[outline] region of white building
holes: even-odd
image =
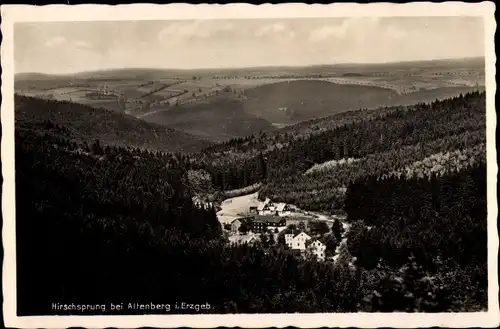
[[[304,258],[307,255],[311,255],[315,257],[320,261],[324,261],[326,258],[326,245],[320,241],[316,239],[311,238],[308,234],[302,232],[297,235],[290,233],[284,235],[286,245],[291,249],[300,252]]]
[[[257,208],[257,211],[259,215],[273,215],[274,213],[274,208],[275,208],[273,204],[269,198],[265,198],[267,199],[265,201],[260,203]]]
[[[258,206],[256,210],[259,215],[272,215],[285,216],[290,214],[290,210],[291,210],[289,205],[285,203],[274,203],[268,198],[263,202],[261,202]]]
[[[290,210],[291,210],[289,205],[285,203],[279,203],[275,205],[275,212],[276,212],[278,216],[285,216],[290,215]]]
[[[197,196],[196,196],[192,198],[193,203],[197,208],[201,208],[203,207],[206,209],[212,208],[213,207],[213,203],[208,201],[205,201],[200,198]]]
[[[295,236],[292,240],[292,249],[295,250],[299,249],[297,250],[305,251],[306,249],[306,243],[311,237],[305,233],[303,232],[301,232],[301,233]]]
[[[286,245],[290,248],[292,248],[292,245],[294,234],[289,233],[284,235],[285,237],[285,241]]]
[[[319,260],[322,261],[326,260],[325,259],[326,246],[320,241],[315,239],[313,240],[309,240],[306,245],[307,245],[307,252],[314,256]]]

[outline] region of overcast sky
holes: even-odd
[[[484,56],[483,18],[461,17],[394,18],[319,18],[242,20],[166,21],[78,22],[30,23],[16,23],[14,39],[15,72],[69,73],[114,68],[146,67],[151,68],[203,68],[307,65],[345,63],[370,63]]]

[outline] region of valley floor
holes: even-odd
[[[258,199],[258,192],[245,195],[226,199],[220,205],[222,209],[217,213],[217,217],[222,225],[230,223],[234,220],[248,214],[250,208],[258,205],[260,201]],[[287,216],[287,225],[296,224],[301,221],[312,221],[310,220],[325,221],[330,225],[334,220],[338,219],[343,223],[344,229],[348,229],[348,224],[344,222],[345,217],[337,215],[327,215],[323,213],[303,210],[293,205],[290,206],[295,210],[288,215]]]
[[[248,212],[249,208],[253,206],[257,206],[259,202],[258,197],[258,192],[254,193],[227,199],[222,202],[221,205],[222,210],[216,213],[219,220],[222,225],[230,223],[237,218],[241,217]]]
[[[291,208],[295,210],[286,217],[286,225],[298,225],[302,220],[307,226],[309,221],[322,221],[326,222],[330,228],[335,220],[340,220],[343,227],[342,239],[334,253],[333,260],[335,261],[338,257],[342,246],[347,244],[347,234],[349,231],[350,225],[345,220],[345,216],[332,215],[332,216],[317,212],[306,211],[298,208],[298,207],[291,205]],[[248,215],[249,208],[259,205],[258,192],[245,195],[226,199],[221,204],[222,209],[216,214],[221,225],[229,224],[236,219]],[[229,232],[229,236],[234,235],[234,233]],[[241,235],[241,233],[236,233],[237,235]]]

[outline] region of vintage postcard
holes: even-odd
[[[358,4],[202,5],[177,4],[2,6],[2,188],[4,321],[7,327],[29,328],[104,327],[332,327],[497,327],[499,323],[497,260],[498,255],[495,128],[495,6],[493,2],[471,3]]]

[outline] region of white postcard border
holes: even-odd
[[[146,327],[194,327],[205,328],[221,326],[231,327],[236,326],[252,328],[293,326],[306,328],[321,327],[354,327],[371,328],[380,326],[406,328],[439,326],[448,327],[497,327],[500,323],[498,296],[498,281],[497,256],[498,252],[496,179],[498,168],[496,160],[495,132],[496,124],[495,100],[496,82],[494,37],[496,26],[494,15],[495,7],[493,2],[472,3],[452,2],[438,3],[421,2],[404,4],[382,3],[362,4],[348,3],[321,5],[294,4],[264,5],[235,4],[221,5],[202,4],[198,5],[182,4],[159,5],[151,4],[136,4],[112,6],[106,5],[53,5],[39,6],[13,5],[1,6],[2,23],[1,28],[3,39],[1,47],[2,81],[2,102],[1,106],[2,134],[1,148],[3,181],[2,198],[3,220],[2,234],[4,251],[3,273],[4,321],[6,327],[31,328],[49,327],[62,328],[79,326],[90,328],[117,327],[125,328]],[[14,148],[14,86],[13,27],[16,22],[85,21],[147,20],[186,19],[237,19],[319,17],[364,17],[410,16],[483,16],[485,23],[487,117],[488,227],[488,312],[474,313],[454,313],[420,314],[396,313],[385,314],[375,313],[271,314],[181,315],[103,316],[40,316],[18,317],[16,313],[15,205]]]

